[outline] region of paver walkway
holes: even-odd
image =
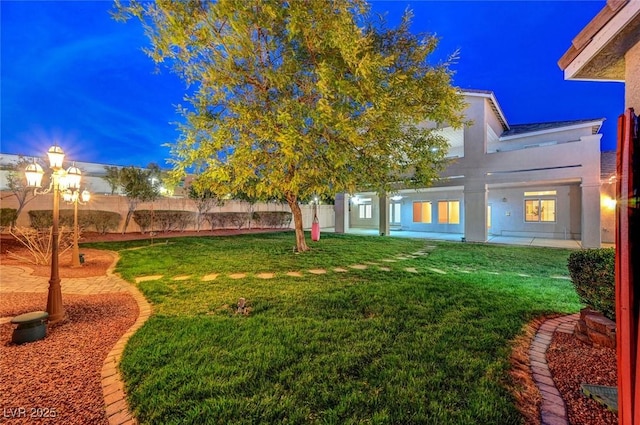
[[[552,339],[554,332],[561,332],[573,334],[575,325],[579,318],[579,313],[547,320],[543,323],[538,330],[534,339],[531,344],[529,353],[530,363],[533,379],[540,391],[542,398],[541,409],[541,425],[569,425],[565,403],[556,387],[547,364],[546,354]]]
[[[151,307],[139,290],[113,273],[117,258],[105,276],[85,278],[65,278],[62,282],[62,293],[84,295],[120,292],[130,292],[137,301],[140,313],[137,321],[117,342],[103,363],[102,376],[102,384],[107,416],[111,425],[136,424],[128,409],[123,383],[117,369],[124,347],[131,336],[144,324],[151,314]],[[533,378],[540,390],[542,396],[541,415],[542,425],[569,425],[564,402],[555,386],[546,361],[546,352],[550,344],[552,336],[555,331],[571,333],[580,315],[576,314],[548,320],[541,325],[530,347],[530,362]],[[26,267],[0,265],[0,275],[2,279],[0,286],[0,292],[48,292],[48,278],[31,275],[32,270]],[[339,267],[333,269],[334,272],[343,273],[355,270],[361,271],[370,270],[392,271],[389,267],[383,266],[373,262],[366,262],[366,264],[352,264],[345,268]],[[429,272],[440,274],[448,274],[446,272],[471,273],[467,270],[452,269],[447,271],[433,268],[400,267],[396,270],[412,273]],[[410,254],[399,254],[393,259],[383,259],[379,260],[389,265],[398,261],[426,256],[435,247],[428,246],[425,251],[420,251]],[[139,276],[135,281],[139,282],[163,279],[163,275]],[[270,279],[275,277],[276,273],[264,272],[255,275],[262,279]],[[245,278],[249,274],[236,272],[227,274],[232,279]],[[204,281],[215,280],[220,274],[212,273],[199,278]],[[328,272],[323,269],[309,269],[306,273],[323,274]],[[291,277],[303,277],[303,272],[292,271],[285,274]],[[173,280],[184,280],[192,278],[192,276],[176,276]],[[0,322],[7,321],[11,318],[0,318]],[[566,277],[560,276],[553,276],[561,279]]]

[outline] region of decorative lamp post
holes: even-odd
[[[73,173],[69,176],[67,171],[63,168],[64,152],[59,146],[55,145],[49,149],[47,153],[52,171],[50,184],[48,188],[44,190],[40,190],[44,172],[41,166],[35,162],[26,167],[25,171],[28,187],[34,187],[34,194],[45,194],[53,190],[53,216],[51,240],[51,271],[48,290],[47,309],[50,323],[55,323],[64,319],[65,313],[62,301],[62,297],[59,273],[59,233],[58,229],[59,217],[59,201],[60,193],[66,189],[69,184],[79,188],[80,174],[69,168]]]
[[[86,204],[90,199],[90,192],[85,189],[80,194],[79,188],[73,191],[70,186],[63,194],[63,200],[68,203],[72,203],[74,206],[74,234],[72,256],[72,267],[81,267],[78,240],[79,236],[78,213],[78,204]],[[75,168],[74,173],[76,169],[79,176],[81,171],[75,167],[75,165],[67,169],[67,175],[71,174],[72,168]]]

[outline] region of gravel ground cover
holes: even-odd
[[[2,423],[13,424],[107,424],[101,385],[101,371],[104,359],[117,341],[135,321],[138,315],[138,307],[132,296],[126,293],[84,296],[64,294],[63,299],[67,315],[67,321],[48,327],[48,335],[44,340],[18,345],[11,343],[11,336],[14,326],[9,323],[0,325],[0,406],[3,412]],[[0,317],[12,316],[30,311],[41,310],[46,303],[46,294],[22,293],[1,294],[0,301]]]
[[[614,425],[618,423],[616,414],[608,410],[595,401],[584,396],[579,388],[582,383],[611,386],[617,386],[616,363],[616,350],[604,347],[592,347],[582,342],[572,335],[556,332],[547,353],[547,361],[555,383],[566,405],[570,424],[575,425]]]

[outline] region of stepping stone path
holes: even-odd
[[[367,261],[362,264],[354,264],[347,266],[349,268],[339,267],[332,268],[333,272],[342,273],[347,273],[350,269],[361,270],[365,270],[372,266],[376,266],[379,271],[389,272],[393,271],[390,267],[382,266],[379,262]],[[409,254],[400,254],[393,258],[388,258],[379,260],[386,263],[395,263],[402,260],[413,259],[428,255],[437,246],[426,246],[424,250],[419,251]],[[135,278],[135,282],[137,283],[162,279],[164,275],[151,275],[149,276],[143,276]],[[263,272],[254,275],[260,279],[271,279],[275,277],[277,273],[269,272]],[[212,281],[217,279],[220,273],[211,273],[201,277],[201,281]],[[230,273],[226,275],[232,279],[241,279],[247,277],[248,273]],[[316,275],[322,275],[327,274],[327,270],[323,269],[310,269],[306,272]],[[184,281],[192,278],[192,275],[180,275],[171,278],[174,281]],[[303,277],[302,271],[291,271],[284,274],[291,277]],[[411,273],[420,273],[415,267],[408,267],[403,270]],[[430,271],[441,274],[446,274],[446,272],[435,268],[428,268]],[[568,279],[567,277],[557,276],[554,278],[564,279]],[[464,273],[471,273],[468,271],[460,271]]]
[[[151,275],[149,276],[144,276],[136,278],[135,281],[137,283],[148,281],[152,281],[161,279],[162,277],[163,279],[163,275]]]
[[[446,274],[448,273],[444,271],[436,268],[426,268],[429,270],[435,273],[442,274]],[[468,271],[467,273],[469,273]]]

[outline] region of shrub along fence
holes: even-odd
[[[78,225],[81,230],[90,231],[95,231],[102,234],[117,231],[118,226],[121,218],[120,214],[110,211],[82,210],[78,212]],[[53,215],[52,210],[30,210],[28,213],[31,227],[39,230],[46,229],[52,226],[53,220]],[[74,216],[73,210],[64,209],[59,211],[59,225],[71,228],[73,228]]]
[[[13,208],[0,208],[0,231],[15,225],[17,218],[17,209]]]
[[[254,213],[242,212],[230,212],[208,213],[204,215],[204,219],[210,226],[211,230],[222,229],[265,228],[288,228],[292,220],[292,213],[284,211],[263,211]],[[133,219],[143,233],[151,231],[158,232],[184,231],[193,227],[196,217],[196,213],[189,211],[161,210],[139,210],[134,212]],[[81,230],[98,232],[102,234],[117,231],[121,218],[120,214],[109,211],[99,211],[86,210],[78,212],[78,224]],[[30,227],[40,230],[52,227],[52,210],[29,210]],[[71,228],[73,224],[73,210],[60,210],[60,225]]]
[[[264,211],[260,212],[221,212],[207,213],[203,215],[204,221],[209,224],[210,230],[222,229],[277,228],[287,228],[291,225],[292,215],[290,212],[282,211]],[[140,228],[143,233],[149,231],[167,232],[172,231],[184,231],[194,225],[196,218],[196,213],[189,211],[159,210],[140,210],[134,212],[133,218],[135,222]]]
[[[602,313],[606,317],[615,321],[615,252],[613,248],[603,248],[599,249],[590,249],[572,252],[569,257],[568,262],[568,267],[572,281],[581,301],[591,308]]]

